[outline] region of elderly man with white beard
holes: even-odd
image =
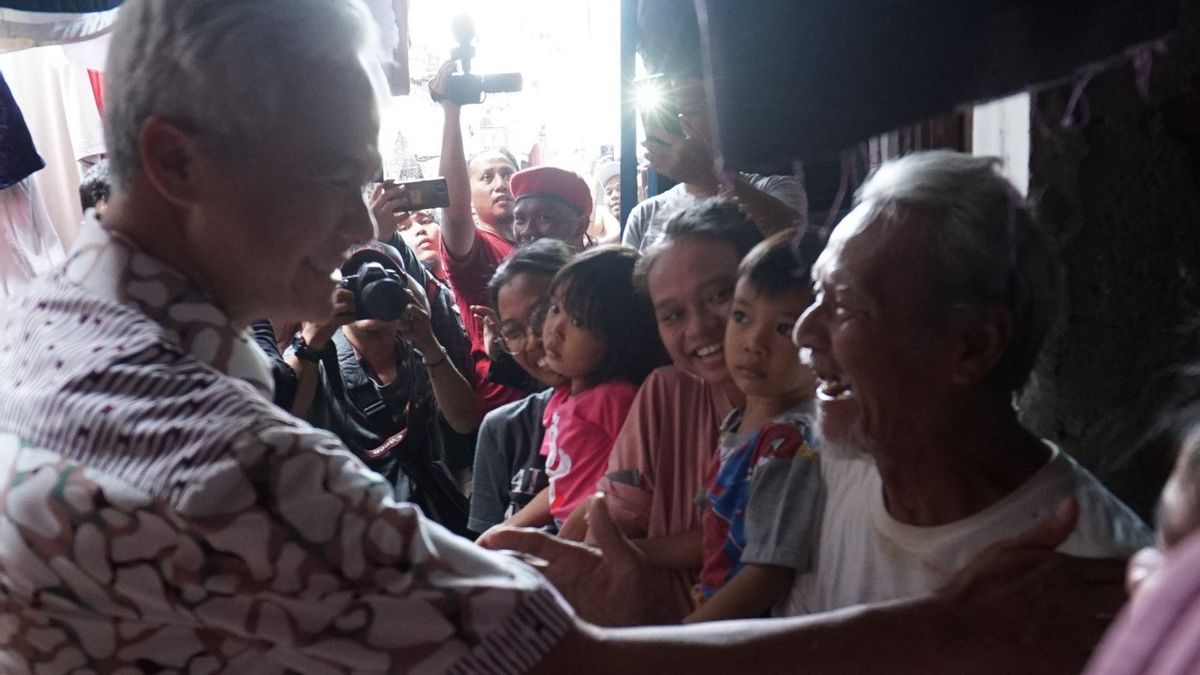
[[[1067,497],[1074,497],[1080,508],[1079,522],[1059,551],[1086,557],[1126,557],[1150,540],[1145,524],[1057,446],[1028,431],[1020,422],[1012,401],[1029,377],[1058,305],[1058,269],[1048,239],[1037,227],[1014,188],[996,171],[997,160],[944,151],[912,154],[884,165],[860,190],[857,207],[834,229],[827,247],[813,268],[815,301],[796,324],[794,339],[818,374],[818,422],[828,450],[827,498],[814,572],[798,579],[782,614],[807,614],[863,603],[925,595],[939,588],[989,544],[1017,535],[1054,510]]]

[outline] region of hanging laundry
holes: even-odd
[[[23,116],[6,82],[0,73],[0,297],[17,293],[35,276],[48,270],[65,258],[62,248],[45,207],[30,176],[45,166],[43,159],[38,155]]]

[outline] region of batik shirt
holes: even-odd
[[[424,519],[414,506],[394,502],[390,487],[353,457],[331,434],[313,429],[271,405],[265,357],[194,284],[93,220],[86,225],[66,265],[0,309],[0,644],[0,673],[81,672],[273,673],[520,672],[537,662],[570,627],[569,609],[536,573],[516,562],[483,551]]]

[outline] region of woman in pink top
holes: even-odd
[[[608,506],[628,536],[636,540],[661,578],[664,617],[680,620],[694,609],[691,593],[701,561],[701,512],[694,499],[703,492],[705,472],[717,441],[720,422],[743,400],[725,364],[723,344],[739,262],[762,237],[752,222],[731,202],[714,198],[682,211],[670,220],[659,242],[645,254],[637,270],[653,306],[659,334],[674,364],[654,371],[646,380],[614,445],[605,474],[598,487],[608,495]],[[561,536],[581,540],[587,535],[583,508],[562,527]]]
[[[607,465],[610,451],[631,407],[639,385],[653,369],[668,361],[656,331],[649,300],[633,284],[633,270],[640,255],[634,250],[618,246],[605,246],[581,253],[558,273],[548,291],[549,298],[542,330],[545,367],[567,378],[568,382],[554,391],[543,418],[546,430],[541,451],[545,456],[550,485],[504,524],[513,526],[561,525],[581,502],[594,493]]]

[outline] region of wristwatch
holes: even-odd
[[[337,352],[332,340],[328,341],[322,349],[318,350],[310,349],[300,332],[298,332],[292,337],[291,346],[296,357],[303,360],[315,363],[319,363],[324,358]]]

